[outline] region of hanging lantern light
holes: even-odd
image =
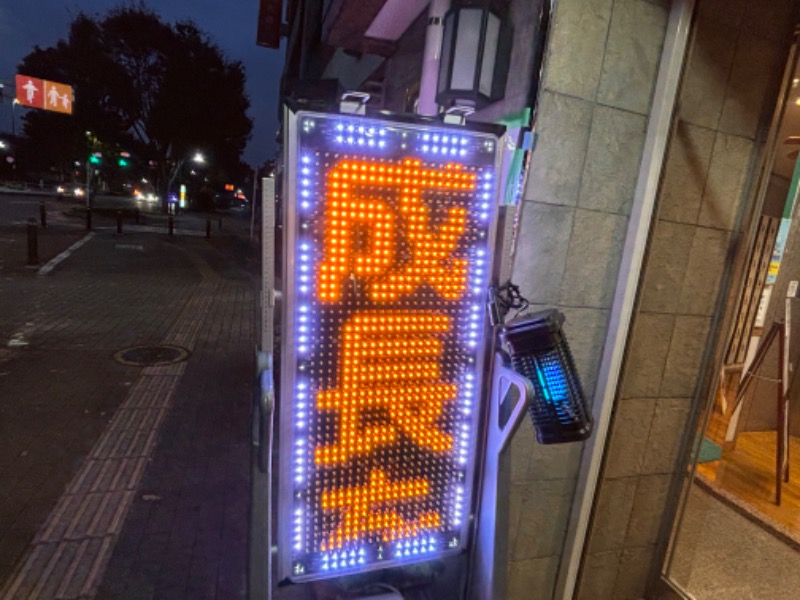
[[[507,323],[500,328],[500,337],[508,349],[514,370],[530,379],[536,392],[528,407],[529,414],[536,430],[539,444],[551,444],[581,441],[587,439],[591,433],[593,423],[591,414],[587,406],[575,364],[562,328],[564,320],[563,314],[553,309],[547,309]]]
[[[510,23],[490,8],[491,2],[487,0],[461,0],[445,15],[437,98],[437,103],[444,106],[463,105],[478,108],[502,98],[505,92],[511,48],[512,30]]]

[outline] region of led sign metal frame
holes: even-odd
[[[498,128],[471,129],[415,120],[286,110],[285,132],[283,313],[280,398],[278,526],[278,579],[299,582],[409,564],[463,551],[468,543],[484,396],[488,322],[484,306],[492,268],[501,154]]]

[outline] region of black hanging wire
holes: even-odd
[[[521,294],[519,286],[509,280],[501,285],[491,287],[489,291],[489,312],[492,325],[498,325],[504,323],[507,316],[512,310],[516,310],[512,318],[517,318],[530,308],[530,302]]]

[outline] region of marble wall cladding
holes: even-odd
[[[675,552],[670,571],[670,577],[686,590],[693,570],[692,566],[699,546],[702,542],[704,524],[707,519],[708,513],[713,509],[710,496],[695,485],[689,485],[688,494],[684,511],[684,525],[680,535],[675,541]]]
[[[549,90],[589,100],[595,100],[600,79],[611,16],[613,0],[559,0],[553,19],[553,28],[550,35],[544,73],[544,86]]]
[[[571,504],[575,483],[574,479],[551,479],[532,482],[523,487],[517,487],[516,491],[522,494],[522,501],[520,507],[520,515],[517,525],[518,529],[512,553],[513,560],[520,560],[553,556],[560,554],[571,511]]]
[[[698,22],[693,43],[689,56],[680,92],[678,117],[686,122],[716,130],[724,106],[727,86],[732,66],[736,48],[734,41],[738,38],[739,33],[737,29],[710,18],[701,18]]]
[[[677,463],[692,404],[692,398],[659,398],[655,400],[655,409],[648,433],[647,447],[643,455],[642,473],[647,474],[672,473],[678,471],[680,467]]]
[[[672,477],[671,473],[663,474],[647,475],[639,478],[625,539],[625,547],[640,547],[656,543],[661,525],[661,517],[665,509]]]
[[[582,444],[542,445],[537,444],[527,450],[531,453],[531,460],[529,464],[528,481],[545,481],[553,479],[562,479],[568,474],[574,475],[577,471],[582,453]]]
[[[622,376],[620,397],[611,424],[611,437],[606,452],[599,495],[595,502],[588,553],[580,586],[581,597],[618,600],[643,598],[664,525],[674,473],[682,471],[679,461],[710,332],[725,272],[734,258],[732,244],[750,193],[746,186],[754,179],[756,140],[761,139],[765,118],[774,108],[777,82],[786,54],[782,41],[793,21],[787,18],[786,0],[754,3],[743,0],[699,0],[693,33],[659,191],[656,215],[643,268],[640,295]],[[614,582],[596,566],[616,563]],[[675,562],[683,579],[691,566],[679,557]],[[779,38],[764,33],[769,26],[781,31]],[[597,588],[597,595],[584,595],[584,590]],[[692,553],[691,543],[679,546]]]
[[[665,222],[660,223],[653,234],[649,251],[647,272],[642,285],[641,302],[641,311],[660,313],[678,313],[681,306],[681,296],[696,230],[695,226],[679,223]]]
[[[626,111],[598,105],[594,111],[578,203],[579,207],[594,210],[627,215],[629,214],[635,188],[644,141],[646,126],[646,117]]]
[[[697,4],[696,11],[700,18],[706,18],[710,21],[714,22],[718,22],[730,27],[736,28],[740,27],[743,16],[748,5],[752,5],[751,0],[704,0]]]
[[[577,595],[577,600],[640,600],[644,598],[655,546],[648,546],[628,549],[595,553],[587,557]]]
[[[698,219],[698,225],[727,230],[733,230],[745,195],[744,187],[749,171],[753,149],[752,141],[741,137],[717,132],[713,149]]]
[[[597,99],[599,103],[643,114],[648,114],[655,81],[655,77],[661,53],[668,14],[668,6],[661,4],[655,4],[641,0],[615,0],[613,8],[610,29],[603,64]]]
[[[714,312],[720,291],[720,284],[726,266],[732,259],[731,235],[729,231],[696,227],[681,290],[678,312],[689,315],[700,315],[711,316]]]
[[[697,222],[715,141],[716,135],[713,130],[696,126],[684,121],[679,121],[670,140],[665,163],[663,179],[659,199],[659,219],[692,224]]]
[[[685,430],[691,404],[691,398],[623,398],[618,401],[606,454],[604,477],[609,479],[647,474],[670,473],[675,471],[682,438]]]
[[[510,477],[512,483],[522,483],[530,481],[529,474],[529,470],[536,443],[534,430],[531,422],[526,418],[521,425],[512,439],[510,447]]]
[[[780,46],[784,45],[790,36],[798,15],[798,6],[795,0],[763,0],[756,2],[746,2],[742,23],[743,29],[749,33],[774,42]]]
[[[621,397],[625,398],[648,397],[658,397],[661,387],[661,381],[664,374],[665,362],[668,355],[676,317],[672,315],[641,313],[636,320],[633,326],[633,334],[629,345],[627,361],[623,372]]]
[[[520,220],[520,230],[512,272],[512,280],[518,284],[524,297],[536,304],[556,304],[559,298],[562,278],[567,258],[575,211],[569,207],[526,201],[522,208]]]
[[[784,52],[771,41],[743,32],[737,41],[735,54],[719,125],[721,131],[751,139],[755,138],[765,107],[765,96],[776,91],[771,89],[776,82],[776,76],[783,67]]]
[[[658,402],[657,398],[622,398],[617,402],[605,459],[605,477],[609,478],[630,477],[639,475],[642,471],[647,451],[651,426]]]
[[[514,547],[516,543],[517,532],[519,531],[519,524],[521,512],[521,506],[524,498],[524,494],[527,484],[512,484],[509,488],[509,520],[508,522],[510,535],[509,536],[509,542],[507,545],[507,560],[512,562],[513,558]]]
[[[575,212],[574,221],[565,268],[561,283],[560,305],[601,308],[609,308],[615,291],[619,264],[627,228],[627,216],[577,209]]]
[[[640,600],[644,598],[656,549],[655,545],[644,547],[626,548],[622,551],[618,571],[618,575],[613,594],[612,600]]]
[[[577,593],[577,600],[613,600],[622,551],[617,549],[612,551],[597,552],[588,556],[584,564],[582,576]]]
[[[546,91],[540,96],[539,107],[539,124],[536,150],[533,154],[524,198],[531,201],[570,206],[577,205],[581,184],[581,173],[583,169],[592,119],[593,104],[584,100],[578,99],[561,94]]]
[[[711,317],[686,316],[680,315],[675,318],[674,330],[671,337],[669,353],[664,364],[664,372],[661,384],[659,396],[664,397],[690,397],[694,395],[704,351],[707,344],[711,321]]]
[[[600,489],[596,503],[589,538],[588,550],[589,554],[622,549],[624,545],[639,478],[635,477],[626,477],[614,479],[605,479]]]
[[[581,382],[585,394],[589,400],[593,397],[596,385],[599,366],[606,339],[609,311],[605,309],[586,308],[561,306],[560,308],[565,317],[564,328]]]
[[[547,599],[553,597],[559,565],[559,556],[514,561],[509,564],[508,598],[523,600],[533,598]]]
[[[668,491],[686,422],[722,274],[743,200],[756,130],[771,76],[753,70],[750,60],[776,65],[775,49],[754,32],[741,33],[751,6],[744,0],[698,0],[702,9],[679,98],[676,122],[659,191],[658,212],[644,268],[641,293],[626,356],[620,388],[577,597],[591,600],[641,598],[652,563]],[[566,315],[565,329],[588,397],[593,398],[637,179],[670,5],[667,0],[560,0],[555,4],[537,116],[537,145],[533,153],[520,218],[512,278],[535,305],[556,307]],[[582,445],[542,446],[536,443],[530,423],[525,420],[510,448],[509,600],[551,596],[574,495]]]
[[[742,206],[760,127],[783,56],[774,31],[785,25],[787,0],[770,0],[768,10],[748,0],[697,0],[698,14],[676,107],[675,126],[669,143],[633,327],[629,340],[581,574],[578,597],[587,600],[641,598],[650,573],[669,486],[687,420],[723,272]],[[523,197],[511,276],[534,306],[559,308],[566,316],[565,330],[588,398],[593,398],[606,339],[617,276],[642,157],[647,126],[671,3],[667,0],[560,0],[554,3],[537,113],[537,137]],[[583,451],[582,444],[542,446],[536,442],[532,425],[525,419],[512,443],[507,463],[510,511],[508,600],[552,597]]]

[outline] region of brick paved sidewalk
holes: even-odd
[[[41,279],[12,274],[0,279],[0,479],[14,484],[0,488],[0,597],[199,598],[244,598],[249,500],[249,415],[256,336],[256,261],[247,243],[226,233],[210,240],[127,233],[123,238],[100,232],[50,275]],[[111,359],[114,352],[128,346],[163,343],[187,347],[190,359],[175,365],[143,368],[118,364]]]

